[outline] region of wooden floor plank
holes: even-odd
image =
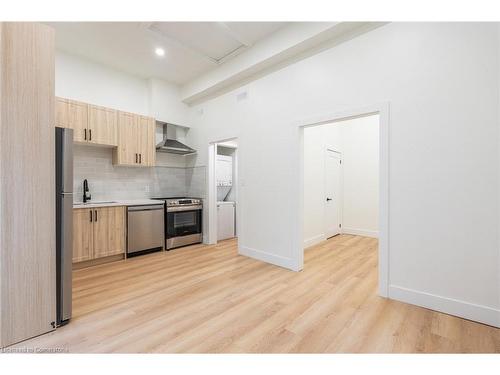
[[[306,250],[304,271],[294,272],[238,255],[236,240],[228,240],[212,246],[196,245],[167,252],[157,253],[74,271],[73,316],[71,323],[50,333],[16,345],[21,348],[60,348],[69,352],[122,353],[178,352],[219,353],[357,353],[361,352],[500,353],[500,330],[495,328],[377,296],[377,239],[358,236],[339,235]]]

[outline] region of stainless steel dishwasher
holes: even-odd
[[[153,250],[164,249],[165,240],[164,227],[164,204],[154,205],[129,206],[127,210],[127,255],[137,255],[141,252],[148,250]]]

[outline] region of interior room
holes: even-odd
[[[37,352],[37,348],[74,353],[500,353],[500,194],[499,177],[500,29],[497,23],[222,21],[131,21],[121,22],[0,22],[0,348],[6,352]]]
[[[378,166],[379,156],[379,115],[367,116],[304,128],[304,248],[308,249],[312,246],[340,234],[378,238],[379,170]]]

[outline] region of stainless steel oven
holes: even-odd
[[[179,247],[202,242],[202,213],[203,207],[201,199],[193,198],[161,198],[166,201],[165,216],[166,250],[168,250]]]

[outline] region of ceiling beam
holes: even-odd
[[[316,22],[314,23],[294,23],[279,30],[247,50],[211,71],[182,86],[181,91],[181,98],[186,104],[193,105],[226,93],[274,71],[351,39],[385,24],[376,22]]]

